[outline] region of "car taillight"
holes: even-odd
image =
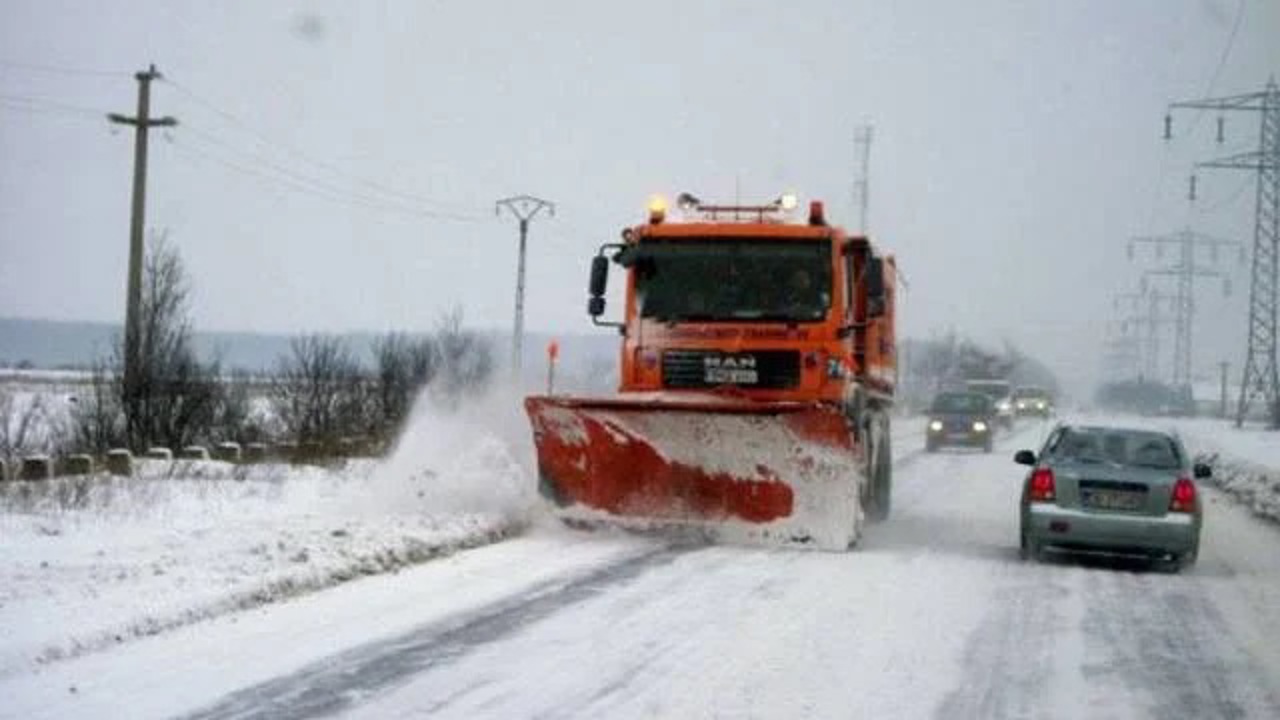
[[[1055,498],[1055,480],[1053,471],[1048,468],[1040,468],[1033,471],[1030,481],[1030,500],[1034,502],[1052,502]]]
[[[1196,505],[1196,489],[1194,484],[1188,477],[1179,477],[1173,487],[1169,509],[1172,512],[1193,512]]]

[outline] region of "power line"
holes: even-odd
[[[1239,0],[1232,28],[1217,65],[1202,96],[1211,96],[1222,71],[1233,48],[1242,21],[1245,4],[1245,0]]]
[[[271,183],[286,190],[353,207],[385,213],[393,213],[422,218],[455,220],[461,222],[477,222],[477,220],[462,216],[450,217],[417,208],[393,205],[368,200],[356,195],[346,194],[313,184],[303,179],[293,178],[233,159],[222,157],[198,145],[170,138],[170,146],[180,155],[199,164],[210,162],[235,172]]]
[[[267,136],[254,126],[209,100],[202,97],[187,87],[171,79],[165,79],[165,83],[181,95],[219,117],[239,130],[251,136],[261,145],[272,150],[281,150],[301,161],[365,187],[373,191],[415,204],[435,207],[443,215],[448,214],[450,219],[457,219],[464,214],[477,221],[481,216],[479,209],[459,205],[400,190],[379,182],[353,174],[331,162],[320,159],[289,144]]]
[[[109,113],[106,111],[93,108],[64,102],[43,97],[8,94],[0,94],[0,102],[18,109],[27,109],[33,112],[60,113],[72,115],[88,116],[96,120],[100,120]]]
[[[1233,49],[1242,21],[1245,5],[1245,0],[1239,0],[1232,28],[1221,53],[1217,64],[1209,79],[1204,96],[1211,95]],[[1148,226],[1154,226],[1159,212],[1160,198],[1163,190],[1162,184],[1169,167],[1169,156],[1167,148],[1161,160],[1156,182],[1156,198],[1152,205]],[[1193,118],[1190,132],[1194,132],[1199,126],[1205,112],[1205,108],[1201,108]],[[1170,122],[1166,117],[1166,123]]]
[[[379,209],[405,210],[417,216],[461,222],[478,222],[480,218],[469,215],[424,209],[417,205],[400,200],[354,191],[335,182],[299,172],[269,157],[239,148],[206,131],[188,127],[190,134],[203,143],[206,149],[217,148],[232,156],[239,163],[264,175],[280,176],[285,182],[326,193],[332,197],[345,201],[349,200]]]
[[[13,61],[0,59],[0,68],[37,73],[97,78],[112,77],[129,78],[133,74],[125,71],[119,71],[59,66],[43,64]]]

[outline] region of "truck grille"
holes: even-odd
[[[662,376],[664,388],[701,388],[729,385],[749,388],[781,389],[798,387],[800,379],[800,353],[796,351],[752,351],[737,353],[697,350],[666,350],[662,357]]]

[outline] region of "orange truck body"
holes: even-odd
[[[840,549],[856,544],[865,516],[875,520],[888,514],[890,486],[888,426],[896,379],[895,315],[896,269],[893,258],[880,255],[868,239],[827,224],[820,204],[813,204],[807,222],[786,222],[778,206],[698,208],[702,217],[692,222],[671,222],[654,210],[649,223],[625,229],[622,243],[603,247],[600,255],[625,266],[625,303],[620,324],[621,335],[619,392],[610,398],[535,396],[525,399],[537,448],[541,492],[569,519],[694,527],[716,536],[755,538]],[[820,280],[802,286],[812,299],[803,316],[771,317],[760,313],[702,318],[694,313],[662,315],[643,274],[677,273],[684,257],[719,257],[721,244],[727,254],[745,249],[754,254],[752,286],[735,289],[731,263],[715,260],[709,267],[730,269],[726,276],[698,278],[675,302],[682,307],[696,307],[690,294],[745,290],[744,307],[786,285],[790,248],[803,249],[806,266]],[[593,296],[593,316],[604,310],[602,295]],[[775,271],[769,253],[779,253]]]

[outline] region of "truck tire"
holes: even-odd
[[[865,508],[868,518],[871,522],[882,522],[888,518],[891,508],[892,462],[890,435],[888,431],[888,422],[886,421],[878,443],[873,448],[873,459],[869,466],[868,481],[870,485],[868,501]]]

